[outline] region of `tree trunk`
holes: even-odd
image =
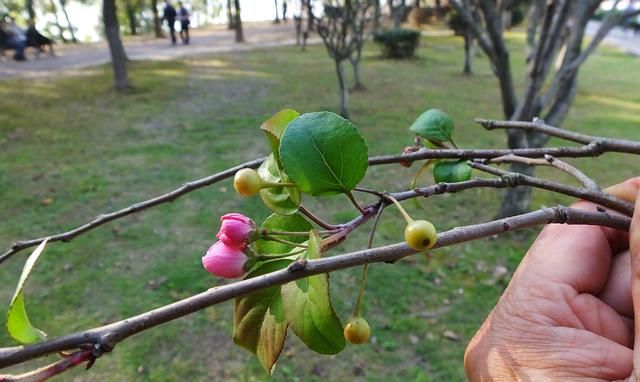
[[[373,26],[372,28],[374,33],[378,32],[379,31],[380,23],[381,10],[380,9],[380,0],[374,0],[373,3],[374,9],[373,22]]]
[[[517,187],[513,188],[509,188],[505,194],[503,199],[499,216],[503,217],[516,215],[517,214],[521,214],[529,211],[532,189],[529,187]],[[512,163],[510,167],[510,171],[520,173],[526,175],[533,175],[534,170],[534,166],[530,166],[520,163]]]
[[[280,22],[278,10],[278,0],[274,0],[275,11],[276,17],[275,15],[274,23],[279,24]]]
[[[473,40],[472,32],[468,28],[464,35],[464,43],[465,57],[463,73],[466,75],[471,75],[472,73]]]
[[[234,25],[234,18],[232,10],[232,7],[231,2],[234,0],[227,0],[227,14],[228,22],[227,29],[229,29],[230,30],[235,28]]]
[[[137,35],[137,23],[135,15],[135,10],[132,6],[131,4],[131,0],[126,0],[125,3],[125,9],[129,25],[129,27],[131,35]]]
[[[60,2],[61,8],[66,20],[68,27],[70,33],[72,38],[72,42],[77,43],[77,40],[75,36],[74,28],[70,21],[68,14],[66,10],[66,6],[65,4],[66,0],[60,0]]]
[[[344,76],[344,71],[343,66],[341,61],[336,60],[335,62],[339,85],[340,91],[340,115],[345,118],[348,118],[348,90]]]
[[[161,19],[160,19],[157,7],[157,0],[151,0],[151,9],[153,18],[154,28],[155,37],[158,38],[164,38],[161,25]]]
[[[64,43],[68,42],[64,36],[64,29],[60,23],[60,22],[57,11],[57,7],[54,1],[55,0],[50,0],[51,9],[54,16],[55,24],[58,29],[58,31],[59,39]]]
[[[354,86],[352,90],[356,91],[359,90],[365,90],[366,88],[362,82],[361,83],[359,65],[360,60],[361,59],[357,58],[350,57],[349,60],[352,66],[354,75],[354,82],[355,82]]]
[[[33,0],[26,0],[26,3],[25,3],[28,15],[28,17],[30,21],[35,21],[35,12]]]
[[[103,20],[105,29],[105,33],[109,46],[114,76],[114,83],[116,90],[122,91],[130,88],[130,84],[127,76],[126,55],[120,38],[119,27],[116,10],[115,0],[103,0]]]
[[[235,20],[234,24],[235,32],[235,41],[240,43],[245,41],[244,39],[242,26],[241,15],[240,4],[240,0],[234,0],[235,10]]]

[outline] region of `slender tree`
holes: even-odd
[[[234,21],[235,37],[235,41],[238,42],[244,42],[243,30],[241,16],[240,0],[234,0],[235,14]]]
[[[120,91],[127,90],[131,87],[128,79],[126,63],[127,60],[120,36],[119,24],[117,16],[117,12],[115,0],[103,0],[103,18],[105,33],[108,43],[110,51],[113,71],[114,75],[114,85],[116,89]]]
[[[25,1],[25,5],[28,15],[28,17],[30,21],[34,21],[35,19],[35,13],[34,4],[33,0],[27,0]]]
[[[157,1],[158,0],[150,0],[150,5],[152,13],[154,29],[154,33],[156,38],[163,38],[164,36],[162,30],[161,20],[159,16]]]
[[[275,14],[276,15],[274,21],[274,23],[278,24],[280,23],[278,7],[278,0],[274,0]]]
[[[57,6],[54,0],[50,0],[50,5],[51,11],[54,16],[54,22],[56,27],[58,31],[59,40],[65,43],[68,41],[64,35],[64,29],[60,23],[60,22],[58,14]]]
[[[363,44],[365,20],[372,1],[366,0],[345,0],[343,3],[337,0],[324,2],[324,11],[322,16],[317,17],[311,13],[311,17],[315,22],[316,29],[323,41],[329,55],[334,60],[340,91],[340,114],[344,117],[348,117],[348,104],[349,92],[344,73],[343,62],[353,56],[354,71],[359,82],[359,73],[358,64],[361,56],[357,52],[359,44]]]
[[[578,73],[581,66],[614,26],[635,15],[640,14],[640,9],[612,12],[605,18],[596,34],[584,49],[583,44],[587,24],[601,4],[603,0],[536,0],[531,2],[526,40],[528,48],[524,93],[518,97],[514,83],[510,55],[504,39],[505,27],[502,16],[512,2],[492,0],[473,0],[484,23],[480,23],[463,4],[460,0],[453,0],[449,3],[465,18],[481,48],[490,60],[494,74],[498,79],[505,118],[516,121],[530,121],[534,118],[540,118],[553,125],[561,125],[576,94]],[[500,215],[509,216],[529,210],[531,188],[508,189],[502,204]],[[507,134],[509,148],[542,148],[548,141],[548,137],[537,132],[508,129]],[[521,163],[514,163],[510,166],[513,172],[532,174],[533,168]],[[554,70],[553,62],[560,60],[560,65]]]
[[[71,35],[72,42],[76,43],[77,41],[75,34],[75,29],[73,25],[72,25],[68,14],[66,8],[66,0],[60,0],[60,3],[61,9],[65,17],[67,25],[68,25],[68,29]]]
[[[227,10],[227,21],[228,19],[227,29],[231,30],[235,28],[234,25],[234,17],[232,7],[232,1],[234,0],[227,0],[226,4]]]
[[[138,35],[137,26],[138,22],[136,16],[137,11],[136,6],[132,0],[125,0],[124,5],[126,16],[128,22],[131,35]]]

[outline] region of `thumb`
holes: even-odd
[[[634,370],[636,374],[640,373],[640,198],[636,198],[635,203],[635,208],[629,232],[629,246],[631,266],[631,290],[634,312],[635,339],[634,350]]]

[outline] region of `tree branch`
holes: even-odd
[[[600,189],[596,182],[577,168],[550,155],[545,155],[544,159],[522,157],[510,154],[502,157],[493,158],[487,161],[487,163],[501,164],[506,163],[512,163],[516,162],[525,164],[529,166],[533,166],[537,165],[542,166],[552,166],[571,175],[581,182],[585,188]]]
[[[468,162],[468,166],[501,177],[512,187],[523,186],[529,186],[556,192],[601,204],[629,216],[633,215],[634,205],[628,202],[606,193],[598,189],[577,188],[552,181],[541,179],[518,173],[510,172],[476,162]]]
[[[610,152],[616,152],[636,154],[640,154],[640,142],[628,140],[586,135],[570,131],[545,124],[542,120],[536,119],[532,122],[518,121],[503,121],[480,119],[474,120],[487,129],[492,130],[497,128],[518,129],[529,131],[535,131],[543,133],[547,135],[583,144],[595,144],[601,146],[603,151]],[[549,155],[557,156],[554,153]]]
[[[100,215],[95,219],[71,230],[35,239],[17,241],[5,252],[0,257],[0,264],[24,249],[36,246],[49,236],[49,242],[63,241],[68,242],[78,236],[114,220],[172,201],[193,191],[213,184],[233,176],[237,170],[248,167],[257,168],[265,158],[260,158],[236,166],[227,170],[193,181],[189,182],[170,192],[129,206],[120,210]],[[473,159],[492,158],[512,154],[525,157],[544,157],[545,153],[557,157],[593,157],[601,155],[604,151],[597,140],[590,144],[582,147],[567,147],[528,149],[476,150],[446,149],[438,150],[424,149],[412,153],[369,157],[369,166],[407,162],[412,162],[425,159]],[[324,222],[316,221],[317,224],[326,228],[333,226]],[[307,210],[301,209],[302,214]]]
[[[416,253],[404,243],[396,244],[303,262],[295,262],[288,268],[265,275],[213,288],[196,295],[150,311],[104,326],[79,332],[33,344],[0,349],[0,368],[17,364],[52,353],[74,349],[89,345],[98,350],[107,352],[112,350],[118,343],[135,334],[206,308],[258,290],[282,284],[309,276],[371,263],[392,262]],[[630,218],[609,213],[604,210],[592,211],[556,206],[520,215],[479,224],[457,227],[451,230],[439,233],[435,248],[441,248],[506,232],[551,223],[599,225],[621,230],[629,230]]]

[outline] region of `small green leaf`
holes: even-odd
[[[321,274],[291,282],[282,286],[282,294],[285,317],[294,332],[311,350],[323,354],[335,354],[344,349],[345,345],[342,325],[331,304],[329,292],[328,274]],[[321,244],[320,239],[316,231],[311,231],[309,238],[307,254],[309,259],[319,258]]]
[[[453,122],[449,115],[442,111],[437,109],[430,109],[419,116],[410,128],[411,131],[433,143],[437,146],[444,142],[449,142],[453,143],[452,136],[454,128]]]
[[[448,183],[465,181],[470,179],[471,177],[472,168],[467,165],[466,160],[459,161],[439,161],[434,167],[433,171],[434,181],[437,182],[446,182]]]
[[[33,267],[44,249],[48,239],[45,239],[33,252],[26,261],[15,292],[10,304],[7,319],[7,329],[12,338],[24,344],[28,344],[46,338],[46,334],[32,325],[27,315],[24,302],[23,291],[24,286]]]
[[[280,286],[276,286],[257,291],[242,297],[236,298],[234,314],[234,330],[233,339],[236,344],[255,354],[266,371],[271,375],[285,343],[288,324],[285,320],[280,291]],[[245,279],[252,278],[285,268],[293,261],[288,259],[278,259],[263,263],[251,272]]]
[[[312,225],[303,217],[299,214],[295,214],[286,216],[275,214],[271,214],[264,222],[261,227],[261,230],[270,230],[292,232],[307,232],[312,229]],[[255,242],[254,247],[254,251],[259,254],[284,254],[289,252],[295,248],[294,246],[282,243],[260,239]],[[308,237],[301,235],[278,235],[277,238],[297,243],[304,243]]]
[[[290,215],[298,211],[301,200],[301,194],[299,189],[292,187],[270,187],[261,189],[259,193],[264,204],[275,213],[283,215]],[[259,175],[264,181],[276,183],[283,182],[290,182],[285,172],[280,170],[273,154],[271,154],[261,165],[257,170]]]
[[[301,191],[311,195],[330,195],[349,192],[358,184],[365,174],[368,164],[367,147],[363,138],[352,123],[336,114],[329,112],[305,113],[291,122],[283,133],[280,145],[280,157],[284,169]]]
[[[283,133],[289,123],[300,115],[297,111],[290,109],[283,109],[272,116],[261,124],[261,129],[266,135],[270,145],[276,161],[280,163],[279,154],[280,139]]]

